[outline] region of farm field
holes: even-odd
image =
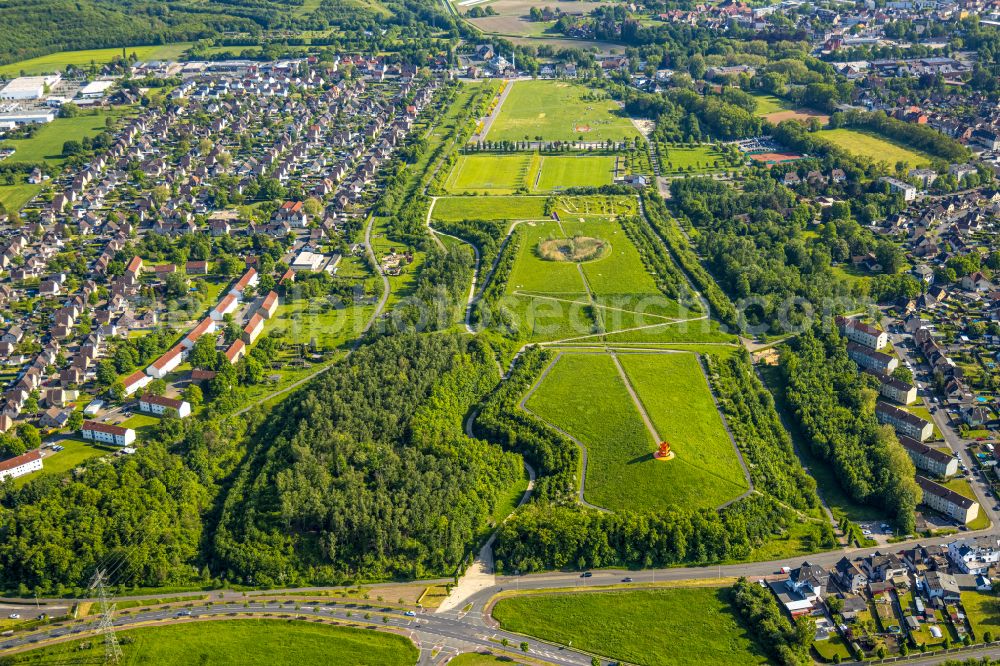
[[[931,157],[874,134],[845,128],[839,128],[818,132],[819,136],[848,151],[874,160],[888,162],[891,166],[900,161],[908,163],[912,167],[930,163]]]
[[[77,51],[63,51],[0,66],[0,76],[14,77],[23,74],[30,75],[52,73],[65,70],[66,66],[72,65],[84,68],[93,63],[101,64],[109,62],[122,54],[122,48],[103,48]],[[190,42],[175,44],[125,47],[126,56],[134,54],[139,61],[176,59],[191,46]]]
[[[532,183],[532,190],[543,192],[555,191],[573,187],[599,187],[612,184],[615,173],[615,156],[541,156],[541,167],[536,179]]]
[[[617,660],[649,666],[702,666],[706,664],[726,664],[730,666],[746,666],[769,663],[742,624],[729,602],[729,589],[714,587],[679,587],[649,590],[525,595],[499,600],[492,613],[505,629],[555,641]]]
[[[620,353],[619,360],[660,436],[669,442],[676,455],[674,459],[664,464],[677,479],[674,483],[679,487],[690,486],[703,498],[718,505],[749,490],[737,453],[728,434],[696,355],[683,353],[656,354]]]
[[[595,141],[631,139],[640,135],[628,118],[620,114],[618,103],[612,100],[588,101],[582,99],[587,92],[585,87],[560,81],[546,80],[516,81],[487,136],[490,141],[535,139],[536,135],[547,141]]]
[[[534,22],[530,20],[529,13],[531,7],[537,5],[531,0],[494,0],[488,4],[498,15],[466,20],[485,33],[491,33],[516,37],[539,37],[555,22]],[[561,13],[579,15],[587,14],[599,6],[611,4],[604,2],[587,2],[579,0],[567,0],[558,4]],[[453,8],[464,15],[473,5],[486,6],[473,0],[452,0]],[[578,41],[575,48],[582,48]]]
[[[432,219],[442,221],[459,221],[468,219],[481,220],[501,220],[540,219],[545,217],[545,197],[492,196],[490,197],[441,197],[437,199],[432,212]]]
[[[445,188],[453,194],[470,193],[483,193],[510,194],[518,190],[526,189],[537,171],[538,156],[531,154],[498,155],[490,154],[459,155],[454,167],[445,183]]]
[[[123,662],[130,665],[153,664],[159,666],[184,665],[200,663],[216,666],[267,666],[278,663],[315,666],[337,663],[378,666],[408,666],[417,662],[418,650],[408,639],[394,634],[300,622],[269,620],[226,620],[181,624],[172,626],[121,631],[118,636],[134,639],[122,645]],[[104,646],[101,640],[86,639],[34,650],[10,657],[13,664],[40,664],[71,659],[73,663],[102,663],[104,659]],[[90,649],[80,649],[80,643],[90,644]]]
[[[743,478],[729,440],[721,441],[716,430],[726,437],[716,412],[716,428],[679,426],[667,432],[677,435],[670,442],[677,442],[677,455],[673,461],[657,461],[651,456],[657,444],[645,426],[612,357],[601,353],[577,353],[565,352],[526,403],[529,410],[579,439],[588,449],[585,496],[586,501],[611,510],[658,510],[680,505],[691,507],[715,507],[745,491],[747,486],[738,484]],[[681,370],[677,382],[668,374],[657,374],[671,369],[655,364],[654,354],[621,354],[636,365],[650,361],[660,382],[670,382],[670,390],[650,387],[648,383],[633,384],[646,410],[659,415],[689,399],[695,406],[679,409],[676,421],[692,418],[704,422],[709,409],[714,410],[710,395],[697,395],[692,399],[690,381],[705,381]],[[698,363],[693,355],[678,354]],[[708,442],[692,439],[699,436],[707,438]],[[592,399],[594,395],[603,396],[599,402]],[[631,380],[632,371],[629,365],[626,370]]]

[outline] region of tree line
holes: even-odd
[[[856,501],[866,504],[877,504],[891,513],[902,533],[912,532],[915,524],[914,512],[921,499],[921,492],[914,479],[915,469],[909,456],[899,443],[891,427],[879,425],[874,413],[878,392],[874,385],[876,380],[861,373],[847,355],[845,343],[829,320],[824,320],[799,335],[782,355],[780,366],[785,385],[785,393],[799,427],[813,454],[830,464],[843,488]]]

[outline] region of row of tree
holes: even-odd
[[[921,492],[914,479],[915,469],[909,456],[899,443],[891,427],[878,424],[874,411],[878,393],[874,385],[877,380],[861,373],[847,355],[845,343],[828,318],[802,333],[791,344],[791,349],[782,354],[780,366],[785,383],[785,394],[802,433],[812,452],[831,466],[844,490],[857,502],[880,505],[894,515],[898,526],[903,533],[913,532],[915,523],[914,510],[921,500]]]

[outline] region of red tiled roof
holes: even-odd
[[[166,397],[153,394],[146,394],[141,397],[139,401],[151,404],[160,405],[169,408],[178,409],[182,406],[183,401]]]
[[[138,370],[123,380],[123,384],[128,387],[139,382],[146,378],[145,372]]]
[[[7,471],[36,460],[41,459],[41,455],[39,451],[35,450],[4,461],[0,461],[0,471]]]
[[[209,317],[205,317],[195,328],[190,331],[185,338],[193,342],[195,341],[207,332],[209,328],[213,325],[213,320]]]
[[[85,431],[89,430],[97,432],[102,432],[114,435],[125,435],[128,429],[120,426],[103,423],[89,420],[84,422],[81,430]]]
[[[241,290],[245,288],[249,283],[251,279],[256,276],[257,272],[255,268],[249,268],[246,272],[234,286],[234,289]]]
[[[152,363],[152,366],[161,370],[177,356],[181,354],[183,350],[182,345],[176,345]]]

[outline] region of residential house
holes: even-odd
[[[933,424],[907,411],[880,402],[876,406],[875,412],[879,422],[891,425],[896,429],[897,433],[901,434],[921,442],[931,438],[933,434]]]
[[[185,401],[152,394],[146,394],[141,397],[139,401],[139,410],[159,416],[167,415],[172,409],[178,418],[185,418],[191,415],[191,408],[189,403]]]
[[[921,475],[916,475],[916,481],[923,492],[923,503],[935,510],[963,524],[969,523],[979,515],[979,505],[976,501],[959,494]]]
[[[117,446],[127,446],[135,441],[135,431],[131,429],[109,424],[89,420],[84,422],[81,431],[83,439],[116,445]]]

